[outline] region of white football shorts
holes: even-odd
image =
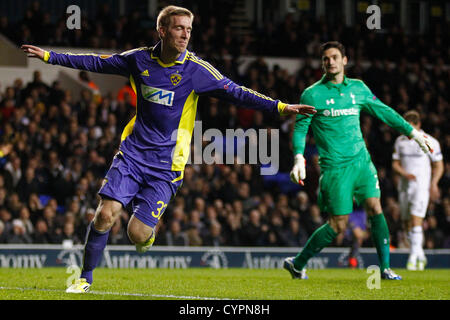
[[[429,190],[423,190],[417,189],[413,192],[410,190],[400,191],[398,195],[399,204],[401,212],[401,216],[403,220],[409,220],[411,214],[418,217],[425,218],[429,201]]]

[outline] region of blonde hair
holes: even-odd
[[[421,122],[421,118],[419,113],[415,110],[410,110],[404,114],[404,119],[409,122],[415,124],[413,125],[417,125]]]
[[[160,12],[157,18],[156,28],[159,32],[160,27],[168,27],[170,23],[170,17],[173,16],[187,16],[191,18],[192,21],[194,18],[194,16],[192,12],[185,8],[171,5],[163,8]]]

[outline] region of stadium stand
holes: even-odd
[[[450,40],[448,24],[434,24],[426,34],[411,35],[394,26],[383,33],[375,33],[358,26],[348,27],[312,16],[295,16],[289,13],[280,19],[270,17],[271,0],[262,14],[271,20],[263,26],[253,25],[247,35],[229,27],[233,10],[233,1],[210,1],[208,8],[197,6],[194,1],[185,1],[184,5],[195,9],[196,18],[191,46],[193,50],[235,81],[260,92],[285,101],[297,102],[302,91],[321,77],[321,70],[316,61],[318,45],[326,40],[339,39],[347,46],[350,63],[348,76],[363,79],[380,99],[400,113],[415,108],[423,115],[423,128],[440,141],[445,160],[450,158],[450,134],[448,130],[450,91]],[[0,135],[2,143],[13,143],[13,150],[0,161],[0,243],[61,243],[68,238],[81,244],[98,201],[97,192],[120,142],[120,134],[135,111],[135,101],[126,85],[114,94],[94,95],[91,90],[81,89],[81,99],[75,99],[73,92],[64,89],[59,82],[46,83],[37,70],[31,82],[12,76],[10,84],[0,88]],[[306,154],[308,172],[305,187],[299,187],[287,181],[292,162],[291,135],[295,118],[272,118],[260,112],[240,109],[211,98],[202,98],[199,103],[199,117],[205,129],[280,128],[280,173],[274,176],[260,176],[258,165],[189,165],[186,169],[183,186],[166,211],[158,228],[157,245],[270,246],[302,246],[308,237],[326,218],[317,207],[317,182],[319,174],[314,137],[308,136]],[[40,8],[36,1],[23,11],[23,17],[0,16],[0,33],[18,45],[25,43],[55,47],[87,48],[91,51],[102,48],[118,52],[141,46],[150,46],[157,42],[154,17],[149,17],[136,8],[120,16],[106,4],[83,17],[81,30],[69,31],[65,25],[65,16],[55,17]],[[397,133],[374,118],[362,115],[361,126],[368,146],[379,173],[383,205],[390,229],[393,246],[401,248],[408,246],[399,218],[395,178],[391,169],[391,152]],[[444,176],[440,182],[441,198],[430,204],[424,226],[427,249],[450,248],[450,163],[446,163]],[[125,229],[131,213],[128,207],[113,229],[109,240],[110,244],[129,244]],[[303,59],[304,65],[293,74],[279,65],[269,66],[267,59],[272,56]],[[244,69],[238,62],[243,56],[254,56]],[[368,235],[363,246],[373,246]],[[88,80],[89,86],[96,86],[95,81]],[[334,245],[348,246],[346,241]],[[218,13],[213,19],[208,12]]]

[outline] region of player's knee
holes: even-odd
[[[382,214],[382,211],[381,206],[371,206],[373,207],[368,207],[366,210],[368,216],[376,216],[374,215]]]
[[[380,201],[378,198],[369,198],[371,199],[367,199],[365,204],[365,208],[367,215],[372,216],[382,213],[382,209]]]
[[[331,219],[330,219],[329,223],[331,227],[335,232],[339,234],[344,232],[345,231],[347,227],[348,217],[346,216],[340,216],[338,217],[334,217]]]
[[[346,231],[347,226],[346,222],[341,222],[337,224],[337,233],[342,233]]]
[[[96,226],[97,224],[105,228],[111,228],[115,221],[115,217],[114,213],[110,209],[103,207],[98,213],[96,217]]]
[[[129,239],[135,244],[143,244],[149,239],[153,232],[155,226],[151,226],[144,223],[133,215],[130,220],[127,227],[127,231]]]
[[[140,244],[144,243],[150,238],[151,234],[152,233],[149,234],[145,232],[140,231],[132,228],[128,228],[128,236],[132,243],[136,244]]]

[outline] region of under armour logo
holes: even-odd
[[[331,100],[326,100],[327,105],[336,103],[334,101],[334,99],[329,99]]]

